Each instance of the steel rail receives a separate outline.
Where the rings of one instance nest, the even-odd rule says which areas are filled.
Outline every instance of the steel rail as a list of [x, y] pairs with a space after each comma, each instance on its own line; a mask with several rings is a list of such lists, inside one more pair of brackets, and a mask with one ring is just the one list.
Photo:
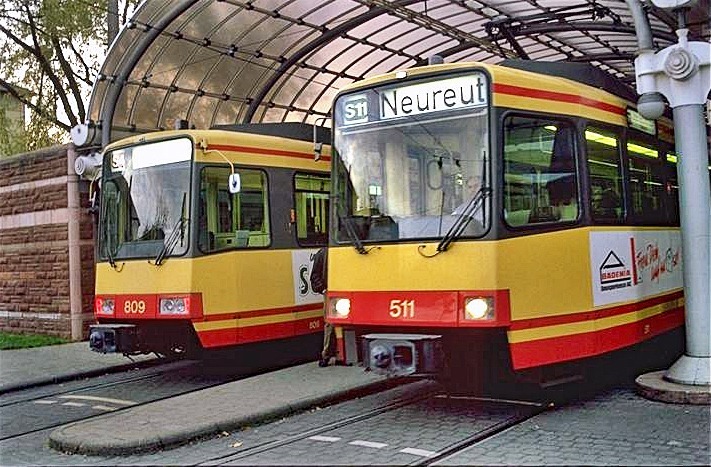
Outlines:
[[432, 397], [440, 392], [440, 388], [423, 392], [413, 397], [405, 397], [380, 407], [318, 427], [290, 436], [286, 438], [257, 445], [243, 450], [237, 453], [214, 457], [198, 464], [193, 464], [198, 466], [207, 465], [220, 465], [224, 463], [253, 456], [263, 452], [282, 447], [308, 438], [323, 433], [375, 417], [382, 414], [408, 406]]
[[[157, 377], [167, 373], [175, 371], [175, 365], [179, 369], [184, 366], [188, 366], [184, 360], [179, 362], [168, 362], [155, 364], [151, 366], [140, 368], [150, 370], [159, 370], [155, 372], [143, 375], [139, 375], [108, 382], [101, 382], [79, 387], [74, 389], [66, 389], [59, 391], [50, 391], [37, 395], [12, 399], [4, 402], [0, 402], [0, 408], [8, 407], [24, 403], [32, 402], [36, 400], [45, 399], [49, 397], [55, 397], [66, 394], [75, 393], [110, 387]], [[51, 383], [44, 385], [25, 389], [22, 391], [30, 391], [41, 388], [46, 389]], [[94, 376], [94, 378], [111, 374], [107, 372], [101, 375]], [[76, 382], [80, 379], [75, 379], [70, 382]], [[165, 366], [170, 366], [170, 368], [160, 368]], [[64, 384], [62, 383], [53, 383], [55, 384]]]
[[494, 435], [509, 429], [545, 411], [550, 406], [547, 404], [520, 401], [472, 398], [488, 402], [498, 402], [508, 404], [516, 404], [524, 407], [523, 412], [518, 412], [502, 421], [494, 424], [444, 448], [431, 457], [408, 464], [414, 466], [428, 466], [446, 459], [454, 458], [458, 453], [469, 447]]

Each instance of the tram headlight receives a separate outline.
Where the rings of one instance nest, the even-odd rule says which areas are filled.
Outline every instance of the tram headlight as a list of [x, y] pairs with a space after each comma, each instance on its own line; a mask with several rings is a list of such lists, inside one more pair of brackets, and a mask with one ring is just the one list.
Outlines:
[[115, 308], [115, 303], [114, 299], [110, 298], [97, 297], [95, 301], [95, 310], [97, 314], [104, 315], [113, 315]]
[[342, 319], [348, 318], [350, 313], [351, 307], [350, 299], [344, 298], [331, 298], [329, 302], [330, 303], [329, 312], [329, 316]]
[[189, 315], [189, 302], [188, 298], [184, 297], [165, 297], [160, 299], [159, 304], [159, 313], [163, 315]]
[[464, 304], [464, 318], [467, 320], [489, 320], [494, 318], [494, 302], [492, 297], [466, 297]]

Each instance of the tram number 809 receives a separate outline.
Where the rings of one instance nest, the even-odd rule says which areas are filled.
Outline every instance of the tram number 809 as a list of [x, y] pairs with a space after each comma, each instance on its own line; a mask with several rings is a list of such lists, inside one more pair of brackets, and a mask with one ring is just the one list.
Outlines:
[[123, 310], [125, 314], [143, 314], [146, 310], [146, 306], [145, 301], [141, 300], [125, 300]]

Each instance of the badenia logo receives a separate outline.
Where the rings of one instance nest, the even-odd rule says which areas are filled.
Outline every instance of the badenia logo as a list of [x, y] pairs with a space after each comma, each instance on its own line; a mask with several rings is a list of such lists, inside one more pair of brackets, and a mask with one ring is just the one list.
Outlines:
[[380, 96], [380, 119], [388, 119], [433, 112], [443, 111], [469, 107], [478, 107], [486, 105], [487, 99], [486, 77], [482, 74], [476, 74], [400, 87], [383, 90]]
[[605, 291], [629, 287], [632, 285], [632, 276], [631, 271], [615, 253], [614, 251], [610, 251], [600, 267], [599, 272], [600, 276], [601, 290]]

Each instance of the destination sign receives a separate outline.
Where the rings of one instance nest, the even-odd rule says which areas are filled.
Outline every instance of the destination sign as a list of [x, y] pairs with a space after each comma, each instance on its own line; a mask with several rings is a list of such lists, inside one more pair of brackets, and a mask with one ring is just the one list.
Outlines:
[[480, 108], [488, 104], [488, 79], [481, 71], [444, 79], [414, 82], [408, 81], [399, 86], [389, 86], [378, 89], [372, 89], [339, 98], [336, 108], [336, 117], [337, 125], [351, 126], [426, 114], [470, 108]]
[[627, 108], [627, 115], [628, 125], [631, 127], [651, 135], [656, 136], [656, 121], [644, 118], [640, 113], [632, 109]]
[[111, 153], [111, 172], [124, 172], [127, 166], [133, 170], [191, 160], [192, 154], [192, 143], [190, 139], [186, 138], [179, 138], [179, 139], [160, 141], [116, 150]]
[[481, 72], [469, 75], [456, 77], [442, 80], [425, 82], [402, 87], [383, 90], [380, 95], [380, 120], [389, 119], [413, 115], [457, 109], [468, 107], [479, 107], [487, 104], [487, 97], [486, 78]]

